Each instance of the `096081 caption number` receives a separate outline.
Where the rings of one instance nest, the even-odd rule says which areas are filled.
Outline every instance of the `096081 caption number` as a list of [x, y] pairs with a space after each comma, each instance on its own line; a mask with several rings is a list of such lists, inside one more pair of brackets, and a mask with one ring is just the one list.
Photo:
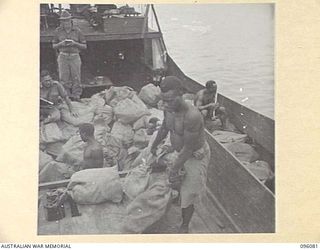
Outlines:
[[318, 248], [318, 244], [300, 244], [300, 248], [309, 248], [307, 249], [312, 248]]

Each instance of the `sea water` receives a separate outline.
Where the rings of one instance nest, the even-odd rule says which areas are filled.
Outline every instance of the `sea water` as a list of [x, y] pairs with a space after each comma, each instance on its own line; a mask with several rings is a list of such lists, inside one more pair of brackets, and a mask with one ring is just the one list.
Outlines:
[[215, 80], [218, 85], [218, 91], [236, 101], [271, 118], [274, 116], [274, 6], [269, 4], [158, 4], [155, 7], [161, 27], [168, 52], [183, 72], [193, 79], [203, 84], [208, 80]]

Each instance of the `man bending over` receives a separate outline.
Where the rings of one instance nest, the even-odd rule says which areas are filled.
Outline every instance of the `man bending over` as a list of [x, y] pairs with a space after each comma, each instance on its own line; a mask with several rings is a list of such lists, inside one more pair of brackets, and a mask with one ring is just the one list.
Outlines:
[[[204, 121], [198, 109], [191, 104], [186, 103], [182, 97], [182, 84], [180, 80], [173, 76], [168, 76], [161, 82], [160, 87], [162, 92], [161, 96], [164, 104], [164, 120], [151, 148], [151, 152], [155, 154], [156, 148], [165, 137], [170, 133], [170, 138], [172, 149], [178, 152], [178, 156], [169, 172], [169, 181], [174, 189], [180, 190], [181, 205], [182, 211], [182, 223], [180, 229], [180, 233], [188, 233], [189, 229], [189, 223], [195, 210], [195, 204], [199, 204], [198, 200], [200, 196], [205, 194], [206, 180], [206, 172], [210, 157], [210, 149], [206, 141], [204, 131]], [[185, 173], [181, 182], [181, 186], [175, 184], [179, 178], [179, 173], [182, 168]]]

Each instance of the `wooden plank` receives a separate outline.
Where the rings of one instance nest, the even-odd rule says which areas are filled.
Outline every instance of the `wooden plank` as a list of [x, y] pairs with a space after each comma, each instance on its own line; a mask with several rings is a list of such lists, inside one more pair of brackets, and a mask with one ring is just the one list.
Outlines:
[[227, 150], [208, 133], [207, 134], [207, 139], [211, 149], [211, 159], [208, 171], [208, 187], [213, 194], [222, 206], [227, 214], [241, 231], [242, 232], [270, 232], [274, 232], [275, 228], [275, 204], [274, 195], [254, 176]]
[[[39, 186], [39, 190], [50, 189], [52, 189], [62, 187], [67, 187], [67, 186], [70, 181], [70, 179], [66, 179], [68, 180], [62, 180], [50, 182], [40, 183]], [[124, 171], [119, 171], [118, 173], [120, 178], [124, 178], [130, 171], [131, 170], [126, 170]]]
[[67, 180], [63, 180], [50, 182], [40, 183], [39, 186], [39, 190], [50, 189], [62, 187], [66, 187], [68, 184], [70, 180], [68, 178]]
[[274, 137], [274, 120], [271, 119], [248, 108], [222, 95], [218, 94], [218, 102], [227, 109], [228, 116], [230, 120], [240, 131], [249, 135], [253, 139], [270, 153], [274, 155], [274, 147], [275, 149], [274, 142], [275, 144]]

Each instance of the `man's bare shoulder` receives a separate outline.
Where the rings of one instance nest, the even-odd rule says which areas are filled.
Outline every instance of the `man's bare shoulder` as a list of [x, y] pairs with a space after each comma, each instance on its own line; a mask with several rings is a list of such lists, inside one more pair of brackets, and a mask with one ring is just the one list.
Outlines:
[[89, 149], [92, 151], [98, 151], [103, 149], [101, 145], [98, 141], [95, 141], [94, 143], [88, 146], [88, 150]]

